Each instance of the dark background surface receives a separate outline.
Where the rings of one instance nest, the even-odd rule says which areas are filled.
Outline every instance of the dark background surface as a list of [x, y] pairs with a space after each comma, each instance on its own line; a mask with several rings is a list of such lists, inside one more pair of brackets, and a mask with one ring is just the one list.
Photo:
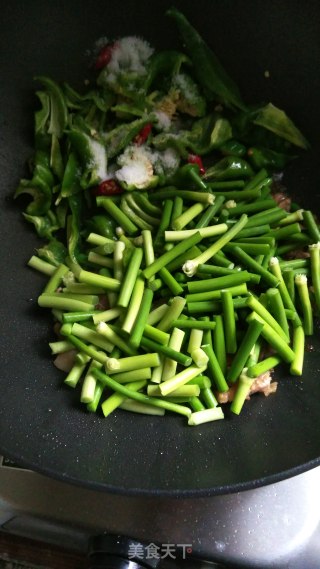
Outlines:
[[[0, 351], [1, 363], [0, 452], [35, 470], [78, 484], [90, 485], [94, 488], [129, 493], [154, 493], [194, 495], [221, 493], [252, 487], [283, 478], [318, 464], [320, 455], [320, 422], [319, 341], [312, 343], [316, 348], [307, 354], [303, 379], [283, 377], [276, 395], [267, 399], [261, 396], [253, 397], [239, 418], [227, 415], [226, 420], [192, 429], [186, 426], [183, 418], [169, 416], [165, 419], [135, 416], [119, 411], [107, 420], [86, 413], [78, 404], [78, 393], [62, 386], [63, 376], [52, 365], [47, 342], [52, 336], [50, 321], [45, 313], [37, 309], [36, 300], [45, 280], [24, 265], [40, 242], [22, 220], [19, 207], [10, 199], [32, 150], [33, 113], [36, 105], [33, 76], [45, 73], [57, 80], [66, 80], [78, 88], [88, 75], [88, 52], [100, 36], [142, 35], [156, 47], [178, 47], [174, 23], [164, 17], [165, 8], [172, 2], [83, 2], [69, 0], [65, 2], [11, 2], [2, 7], [2, 26], [0, 35], [0, 163], [2, 292], [1, 313], [2, 339]], [[305, 206], [317, 211], [319, 203], [319, 178], [320, 6], [317, 1], [201, 1], [175, 2], [205, 37], [240, 88], [246, 101], [251, 102], [265, 100], [285, 109], [311, 142], [312, 150], [289, 167], [285, 180], [292, 195]], [[270, 71], [270, 79], [265, 79], [264, 70]]]
[[69, 550], [52, 546], [42, 542], [38, 541], [11, 535], [4, 532], [0, 532], [0, 569], [89, 569], [89, 562], [84, 555], [81, 555]]

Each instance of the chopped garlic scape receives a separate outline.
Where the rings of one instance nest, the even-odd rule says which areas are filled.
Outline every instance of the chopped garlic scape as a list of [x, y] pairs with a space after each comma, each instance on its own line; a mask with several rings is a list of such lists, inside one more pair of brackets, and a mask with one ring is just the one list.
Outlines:
[[271, 257], [270, 262], [269, 260], [270, 267], [273, 266], [279, 265], [279, 261], [277, 257]]
[[191, 277], [195, 275], [197, 268], [197, 263], [192, 261], [193, 260], [189, 260], [184, 263], [182, 269], [185, 274], [189, 277]]
[[312, 244], [308, 246], [309, 250], [309, 251], [314, 250], [320, 249], [320, 242], [319, 242]]
[[188, 426], [196, 426], [204, 423], [222, 419], [224, 419], [224, 415], [223, 411], [221, 407], [216, 407], [214, 408], [206, 409], [201, 411], [193, 412], [190, 416], [188, 420]]

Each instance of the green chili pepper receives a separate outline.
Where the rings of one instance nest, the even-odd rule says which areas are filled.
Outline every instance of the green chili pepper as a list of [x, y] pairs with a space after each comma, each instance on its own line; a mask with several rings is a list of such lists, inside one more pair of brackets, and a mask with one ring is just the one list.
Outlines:
[[220, 152], [225, 155], [230, 155], [239, 157], [243, 157], [246, 155], [247, 151], [246, 146], [244, 145], [240, 142], [236, 140], [231, 138], [222, 143], [219, 147]]
[[47, 125], [50, 114], [50, 98], [47, 92], [43, 91], [39, 91], [35, 93], [39, 99], [41, 104], [41, 108], [35, 112], [35, 134], [47, 134]]
[[119, 183], [120, 187], [127, 191], [134, 191], [141, 190], [152, 189], [158, 186], [160, 178], [159, 176], [155, 175], [151, 175], [149, 179], [143, 187], [139, 186], [138, 188], [136, 184], [129, 184], [123, 180], [119, 180]]
[[64, 263], [66, 258], [67, 252], [65, 245], [60, 241], [54, 238], [45, 245], [37, 250], [37, 253], [40, 258], [48, 262], [53, 265], [58, 266], [63, 263]]
[[68, 133], [68, 137], [73, 147], [76, 151], [82, 163], [84, 170], [80, 182], [81, 187], [85, 189], [97, 185], [106, 178], [107, 164], [107, 157], [104, 145], [99, 141], [90, 136], [85, 132], [77, 128], [72, 128]]
[[115, 239], [115, 232], [116, 224], [111, 218], [106, 215], [93, 215], [90, 219], [86, 221], [86, 225], [90, 233], [91, 232], [98, 233], [98, 234], [111, 239]]
[[76, 156], [74, 152], [70, 152], [67, 163], [65, 168], [61, 186], [61, 191], [60, 195], [64, 198], [77, 193], [81, 190], [80, 181], [80, 166]]
[[52, 135], [51, 145], [50, 164], [51, 168], [53, 172], [61, 182], [64, 174], [64, 165], [59, 140], [56, 135]]
[[91, 90], [83, 95], [81, 95], [71, 87], [68, 83], [63, 83], [63, 90], [67, 106], [72, 109], [77, 109], [82, 112], [86, 113], [89, 107], [94, 103], [97, 108], [101, 111], [105, 112], [109, 110], [115, 102], [115, 98], [114, 94], [108, 91], [102, 90], [104, 91]]
[[121, 152], [124, 148], [130, 144], [136, 135], [140, 132], [143, 127], [152, 121], [150, 116], [145, 117], [137, 119], [129, 123], [124, 123], [117, 127], [103, 134], [103, 142], [106, 148], [107, 155], [109, 159], [112, 158]]
[[48, 210], [45, 216], [30, 215], [27, 213], [23, 213], [23, 217], [28, 221], [33, 224], [37, 233], [39, 237], [43, 238], [52, 239], [52, 233], [59, 229], [59, 225], [56, 217], [52, 211]]
[[53, 173], [52, 173], [50, 165], [50, 156], [48, 152], [42, 150], [38, 150], [35, 154], [32, 167], [33, 167], [33, 176], [37, 176], [42, 179], [44, 183], [45, 183], [51, 188], [53, 188], [55, 182]]
[[78, 264], [78, 257], [80, 249], [80, 234], [82, 207], [82, 194], [77, 194], [69, 197], [68, 201], [71, 212], [71, 214], [68, 218], [67, 232], [68, 252], [70, 258], [74, 263]]
[[85, 96], [80, 95], [74, 88], [72, 88], [68, 83], [64, 83], [62, 87], [63, 89], [64, 94], [67, 107], [73, 110], [75, 109], [79, 110], [82, 108], [85, 101], [87, 102], [90, 97], [88, 92]]
[[250, 147], [247, 152], [248, 157], [250, 162], [255, 169], [259, 169], [264, 168], [274, 171], [275, 170], [282, 170], [289, 161], [295, 157], [288, 154], [281, 153], [267, 148], [259, 147]]
[[41, 216], [47, 213], [50, 208], [52, 199], [52, 193], [51, 189], [45, 180], [41, 176], [38, 171], [31, 180], [22, 179], [14, 195], [15, 198], [23, 194], [28, 194], [33, 197], [33, 201], [26, 207], [26, 213], [31, 216]]
[[68, 122], [68, 112], [66, 103], [64, 95], [62, 90], [56, 82], [47, 77], [43, 76], [38, 76], [34, 78], [46, 87], [46, 88], [50, 98], [50, 115], [48, 129], [48, 133], [56, 136], [59, 138], [62, 136]]
[[255, 123], [256, 118], [263, 109], [263, 105], [255, 105], [247, 108], [246, 111], [237, 113], [230, 118], [232, 126], [234, 137], [246, 146], [251, 147], [266, 148], [285, 154], [290, 154], [291, 144], [289, 141], [261, 125]]
[[230, 179], [249, 178], [255, 175], [249, 163], [243, 159], [239, 157], [231, 156], [231, 155], [223, 158], [214, 165], [206, 170], [206, 172], [203, 176], [205, 180], [212, 179], [217, 179], [219, 180]]
[[155, 53], [151, 56], [148, 67], [146, 80], [144, 84], [145, 92], [147, 93], [153, 85], [153, 84], [158, 78], [165, 79], [174, 74], [179, 74], [182, 63], [189, 63], [190, 61], [186, 55], [180, 52], [173, 50], [164, 50]]
[[50, 169], [50, 154], [49, 150], [37, 149], [32, 159], [30, 167], [34, 169], [38, 167], [42, 167], [46, 172], [47, 180], [46, 178], [47, 183], [51, 185], [54, 183], [54, 179], [52, 173]]
[[167, 15], [175, 20], [181, 37], [188, 53], [193, 63], [196, 76], [200, 84], [203, 88], [209, 100], [216, 99], [228, 106], [244, 109], [244, 104], [242, 100], [237, 86], [226, 72], [213, 52], [181, 12], [175, 8], [172, 8], [167, 11]]
[[179, 72], [173, 76], [171, 88], [168, 95], [172, 94], [175, 100], [177, 97], [177, 109], [181, 112], [194, 117], [202, 117], [206, 111], [206, 99], [201, 94], [197, 84], [188, 74]]
[[68, 204], [66, 200], [63, 200], [56, 206], [55, 211], [57, 222], [59, 228], [65, 228], [66, 224], [66, 219], [68, 208]]
[[115, 100], [114, 94], [104, 90], [102, 91], [91, 91], [89, 94], [92, 101], [99, 110], [103, 112], [107, 112], [112, 106], [114, 104]]
[[190, 131], [182, 131], [177, 134], [168, 132], [162, 132], [158, 134], [153, 137], [152, 143], [155, 148], [159, 150], [165, 150], [169, 148], [174, 148], [182, 158], [187, 159], [189, 152], [188, 148], [192, 149], [191, 148], [190, 141]]
[[187, 159], [190, 152], [201, 155], [209, 152], [213, 147], [209, 139], [214, 128], [215, 119], [213, 120], [209, 117], [204, 117], [195, 122], [191, 131], [186, 130], [182, 130], [177, 133], [166, 132], [162, 132], [154, 136], [152, 140], [152, 143], [155, 148], [159, 150], [165, 150], [171, 147], [176, 150], [179, 155], [184, 159]]
[[52, 196], [52, 191], [54, 184], [54, 177], [50, 169], [50, 159], [48, 153], [43, 150], [37, 150], [34, 157], [33, 164], [33, 175], [32, 180], [22, 179], [15, 193], [14, 197], [17, 197], [22, 194], [28, 194], [33, 197], [33, 201], [28, 206], [26, 210], [26, 214], [33, 216], [41, 216], [47, 213], [47, 212], [51, 206]]
[[222, 117], [217, 113], [213, 113], [196, 121], [193, 125], [188, 138], [188, 145], [194, 153], [201, 155], [209, 153], [214, 148], [218, 148], [232, 137], [232, 129], [230, 123], [226, 118]]
[[279, 109], [270, 103], [259, 110], [253, 122], [257, 125], [261, 126], [269, 130], [278, 136], [301, 148], [305, 149], [309, 149], [309, 143], [299, 130], [293, 123], [283, 110]]
[[51, 137], [48, 133], [48, 124], [50, 113], [50, 97], [47, 92], [43, 91], [39, 91], [35, 93], [39, 99], [41, 104], [41, 108], [35, 112], [35, 123], [34, 127], [35, 133], [35, 145], [36, 149], [47, 150], [50, 146], [51, 141]]
[[185, 188], [195, 186], [203, 191], [207, 191], [207, 186], [203, 181], [199, 174], [199, 168], [198, 164], [190, 163], [192, 164], [186, 164], [179, 168], [167, 181], [168, 184], [178, 187], [182, 187]]
[[131, 69], [124, 65], [121, 65], [116, 73], [110, 73], [107, 66], [104, 67], [97, 78], [97, 83], [99, 87], [108, 92], [111, 92], [133, 101], [137, 104], [138, 103], [144, 101], [145, 97], [145, 83], [147, 74]]

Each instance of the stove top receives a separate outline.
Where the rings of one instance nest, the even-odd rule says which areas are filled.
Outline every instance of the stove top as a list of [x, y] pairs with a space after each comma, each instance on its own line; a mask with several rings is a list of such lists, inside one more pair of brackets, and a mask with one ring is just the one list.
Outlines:
[[[292, 569], [318, 569], [320, 556], [320, 467], [281, 482], [252, 490], [229, 495], [192, 499], [131, 497], [102, 493], [70, 485], [18, 467], [3, 459], [0, 468], [0, 528], [10, 532], [86, 553], [89, 537], [105, 532], [129, 536], [145, 542], [161, 557], [160, 567], [209, 568], [208, 562], [219, 562], [234, 567]], [[151, 544], [156, 544], [159, 550], [153, 549]]]

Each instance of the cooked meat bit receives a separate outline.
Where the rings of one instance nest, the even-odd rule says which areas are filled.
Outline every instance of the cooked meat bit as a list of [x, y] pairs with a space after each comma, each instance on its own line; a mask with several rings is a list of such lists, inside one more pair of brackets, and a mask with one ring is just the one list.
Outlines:
[[286, 210], [286, 211], [290, 211], [291, 203], [291, 198], [287, 195], [286, 191], [286, 187], [282, 183], [282, 172], [278, 175], [274, 175], [271, 188], [271, 196], [274, 200], [278, 206]]
[[[247, 399], [250, 399], [250, 396], [255, 393], [260, 392], [267, 396], [271, 394], [276, 392], [277, 388], [277, 382], [272, 382], [271, 370], [262, 374], [255, 379], [252, 384]], [[228, 391], [223, 393], [215, 393], [218, 403], [222, 404], [230, 402], [233, 400], [237, 389], [237, 384], [235, 384], [230, 387]]]
[[72, 350], [58, 354], [53, 363], [58, 369], [67, 373], [71, 370], [75, 362], [75, 358], [77, 351], [74, 349], [70, 349]]
[[271, 383], [272, 379], [271, 372], [269, 371], [262, 374], [255, 379], [251, 387], [248, 398], [254, 393], [258, 392], [262, 392], [266, 396], [273, 393], [277, 390], [277, 382]]
[[307, 250], [301, 249], [297, 249], [286, 253], [285, 258], [290, 260], [295, 259], [302, 259], [309, 258], [310, 256], [309, 252]]
[[291, 198], [286, 195], [285, 192], [281, 191], [282, 192], [276, 192], [272, 194], [272, 197], [275, 201], [277, 205], [286, 211], [290, 212], [291, 204]]
[[54, 325], [53, 329], [55, 334], [59, 337], [61, 337], [60, 334], [61, 323], [59, 322], [55, 322]]
[[222, 404], [230, 402], [233, 400], [235, 393], [237, 389], [237, 384], [235, 384], [231, 386], [228, 391], [222, 393], [220, 392], [215, 393], [215, 395], [218, 401], [218, 403]]
[[106, 310], [109, 308], [109, 304], [108, 300], [107, 295], [99, 295], [99, 301], [97, 305], [96, 304], [96, 309], [99, 310]]

